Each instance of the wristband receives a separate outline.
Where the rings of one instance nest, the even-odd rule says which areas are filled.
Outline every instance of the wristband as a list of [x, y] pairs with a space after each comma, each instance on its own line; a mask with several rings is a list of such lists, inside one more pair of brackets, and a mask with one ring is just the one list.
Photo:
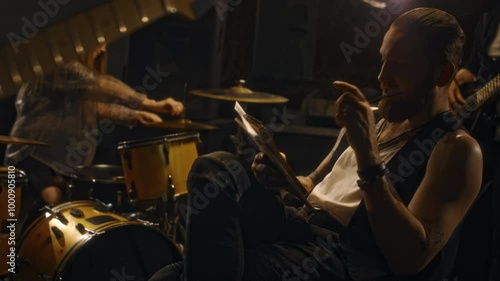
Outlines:
[[358, 175], [360, 179], [357, 182], [358, 186], [363, 190], [364, 190], [372, 183], [376, 180], [380, 179], [381, 178], [385, 175], [389, 173], [389, 170], [386, 165], [385, 162], [381, 162], [381, 163], [376, 165], [365, 168], [361, 170], [357, 170]]

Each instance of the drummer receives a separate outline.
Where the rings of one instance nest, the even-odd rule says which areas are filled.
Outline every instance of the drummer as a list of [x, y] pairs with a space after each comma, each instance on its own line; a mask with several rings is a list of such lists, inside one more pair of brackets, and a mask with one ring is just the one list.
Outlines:
[[61, 184], [60, 175], [71, 173], [76, 166], [91, 164], [97, 145], [105, 135], [113, 132], [115, 124], [132, 127], [139, 123], [145, 125], [163, 120], [157, 114], [180, 115], [184, 110], [183, 104], [171, 98], [156, 101], [148, 98], [117, 79], [105, 74], [106, 66], [106, 44], [101, 44], [78, 61], [70, 62], [50, 75], [41, 76], [35, 81], [24, 84], [19, 90], [16, 100], [17, 117], [10, 136], [24, 138], [45, 142], [49, 146], [8, 145], [5, 158], [5, 165], [12, 165], [27, 172], [31, 187], [23, 194], [22, 206], [23, 212], [26, 216], [29, 209], [35, 210], [43, 204], [57, 204], [62, 201], [64, 188]]

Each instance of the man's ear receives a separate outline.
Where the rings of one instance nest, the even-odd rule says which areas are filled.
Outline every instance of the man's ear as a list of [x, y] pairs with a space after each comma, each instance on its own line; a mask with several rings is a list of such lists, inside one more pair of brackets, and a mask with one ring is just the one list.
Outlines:
[[455, 69], [456, 69], [454, 64], [450, 62], [445, 62], [447, 63], [440, 64], [436, 69], [435, 77], [436, 79], [436, 86], [441, 87], [443, 87], [449, 84], [453, 78], [455, 73]]

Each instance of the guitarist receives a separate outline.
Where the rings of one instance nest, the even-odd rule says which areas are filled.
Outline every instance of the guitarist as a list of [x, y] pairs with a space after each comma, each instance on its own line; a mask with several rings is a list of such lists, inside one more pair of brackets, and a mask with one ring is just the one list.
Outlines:
[[[494, 249], [490, 280], [499, 280], [500, 276], [498, 272], [500, 265], [500, 206], [500, 163], [499, 159], [500, 153], [500, 121], [498, 117], [500, 112], [500, 100], [497, 93], [494, 99], [486, 103], [480, 111], [472, 114], [466, 122], [471, 124], [468, 128], [479, 143], [482, 149], [484, 162], [483, 169], [483, 188], [488, 182], [492, 182], [489, 189], [484, 191], [488, 193], [486, 198], [493, 198], [493, 202], [480, 202], [480, 205], [490, 211], [493, 207], [493, 216], [494, 232], [493, 245]], [[496, 8], [492, 11], [483, 14], [476, 26], [471, 54], [468, 60], [458, 72], [449, 89], [449, 102], [451, 107], [457, 111], [463, 108], [464, 100], [467, 96], [465, 86], [473, 83], [481, 86], [500, 74], [500, 4], [496, 4]], [[483, 215], [480, 221], [484, 222]]]

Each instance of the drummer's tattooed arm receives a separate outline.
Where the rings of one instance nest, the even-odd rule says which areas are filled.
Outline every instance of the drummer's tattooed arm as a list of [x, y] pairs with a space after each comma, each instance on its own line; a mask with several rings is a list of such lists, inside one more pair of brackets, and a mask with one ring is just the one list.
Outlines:
[[138, 123], [145, 125], [147, 125], [151, 123], [160, 122], [162, 121], [161, 117], [153, 113], [147, 112], [145, 111], [132, 109], [119, 104], [111, 103], [97, 103], [97, 113], [100, 118], [106, 118], [119, 125], [125, 126], [131, 128], [135, 126]]

